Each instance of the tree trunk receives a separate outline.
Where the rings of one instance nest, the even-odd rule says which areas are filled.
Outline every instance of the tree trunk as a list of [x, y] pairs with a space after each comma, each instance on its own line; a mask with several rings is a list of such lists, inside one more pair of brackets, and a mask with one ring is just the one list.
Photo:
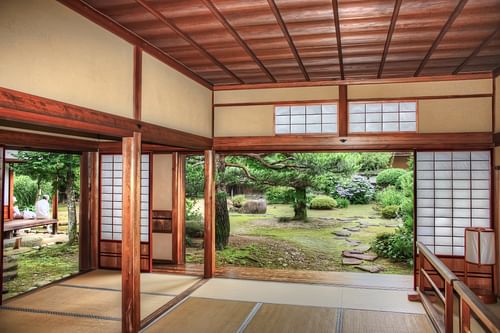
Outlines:
[[294, 216], [293, 220], [299, 220], [306, 221], [307, 219], [307, 207], [306, 188], [295, 188], [294, 210], [295, 215]]
[[75, 244], [77, 241], [77, 226], [76, 207], [76, 203], [74, 189], [74, 176], [70, 166], [69, 168], [68, 166], [66, 187], [65, 191], [67, 199], [68, 221], [68, 244], [71, 245]]
[[218, 192], [216, 195], [216, 228], [215, 232], [216, 244], [216, 250], [222, 250], [228, 245], [230, 233], [230, 223], [228, 210], [227, 205], [227, 194], [224, 192]]

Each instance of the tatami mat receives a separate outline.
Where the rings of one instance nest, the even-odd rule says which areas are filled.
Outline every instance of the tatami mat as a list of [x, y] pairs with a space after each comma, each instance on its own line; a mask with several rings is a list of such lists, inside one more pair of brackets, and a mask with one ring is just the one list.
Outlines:
[[291, 305], [263, 304], [249, 324], [244, 332], [247, 333], [280, 333], [299, 332], [336, 333], [337, 309], [317, 307], [308, 307]]
[[[10, 308], [31, 309], [36, 310], [60, 312], [107, 317], [120, 320], [121, 316], [121, 293], [117, 291], [75, 288], [55, 285], [25, 296], [14, 299], [4, 304]], [[172, 299], [172, 296], [141, 294], [141, 318], [145, 317]]]
[[149, 327], [145, 332], [150, 333], [176, 332], [189, 333], [232, 333], [237, 332], [239, 328], [256, 304], [248, 302], [227, 301], [197, 298], [189, 298], [172, 311]]
[[[191, 286], [200, 279], [198, 277], [177, 275], [150, 273], [143, 273], [140, 278], [141, 280], [141, 293], [154, 293], [170, 295], [177, 295]], [[97, 270], [75, 277], [60, 284], [84, 287], [107, 289], [121, 290], [121, 275], [120, 271], [101, 270]]]
[[433, 333], [434, 331], [431, 324], [426, 315], [414, 314], [408, 314], [389, 312], [374, 311], [352, 310], [346, 309], [344, 312], [342, 322], [342, 333]]
[[34, 313], [0, 309], [0, 331], [3, 333], [27, 333], [31, 332], [44, 333], [83, 333], [94, 332], [92, 333], [104, 332], [108, 333], [121, 332], [121, 321], [101, 320], [86, 318], [48, 314]]

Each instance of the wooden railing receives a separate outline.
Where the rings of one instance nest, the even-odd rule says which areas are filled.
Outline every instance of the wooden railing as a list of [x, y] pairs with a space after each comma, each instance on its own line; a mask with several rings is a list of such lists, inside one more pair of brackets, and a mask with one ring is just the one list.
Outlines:
[[[458, 295], [460, 303], [459, 321], [461, 333], [467, 333], [471, 332], [470, 328], [471, 316], [472, 314], [485, 328], [494, 333], [500, 333], [500, 321], [480, 300], [467, 285], [460, 281], [452, 271], [421, 242], [417, 242], [417, 246], [419, 253], [419, 276], [417, 290], [423, 305], [437, 330], [441, 333], [452, 333], [453, 329], [454, 293]], [[437, 309], [429, 296], [425, 291], [425, 285], [430, 285], [436, 295], [444, 304], [444, 311], [442, 312]], [[432, 268], [444, 282], [444, 287], [440, 288], [432, 278], [426, 268], [425, 262], [428, 262]]]

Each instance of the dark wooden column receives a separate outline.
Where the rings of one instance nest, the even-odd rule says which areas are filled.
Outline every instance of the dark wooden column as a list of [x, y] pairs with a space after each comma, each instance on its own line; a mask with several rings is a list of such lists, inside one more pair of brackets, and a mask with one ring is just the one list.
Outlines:
[[122, 145], [123, 170], [122, 187], [122, 196], [123, 200], [122, 215], [122, 253], [121, 260], [122, 282], [122, 332], [127, 333], [135, 333], [139, 331], [140, 327], [140, 176], [141, 154], [141, 134], [135, 131], [132, 137], [123, 138]]
[[175, 264], [184, 264], [185, 260], [185, 155], [175, 152], [172, 155], [172, 212], [173, 258], [172, 258]]
[[204, 278], [213, 278], [215, 271], [215, 196], [215, 154], [213, 150], [207, 150], [204, 152], [205, 162], [205, 167], [204, 174], [205, 178], [204, 201]]
[[348, 135], [348, 104], [347, 85], [339, 85], [339, 89], [338, 112], [338, 134], [340, 137], [344, 137]]
[[3, 267], [4, 249], [3, 245], [4, 241], [3, 242], [4, 236], [4, 218], [3, 205], [4, 199], [3, 201], [4, 189], [3, 190], [4, 182], [4, 166], [5, 168], [4, 157], [5, 151], [3, 146], [0, 146], [0, 199], [2, 210], [0, 216], [0, 271], [2, 276], [0, 278], [0, 305], [2, 305], [3, 277]]
[[99, 206], [100, 180], [100, 176], [99, 171], [100, 169], [99, 152], [93, 152], [89, 156], [90, 160], [89, 164], [90, 168], [90, 192], [89, 194], [90, 206], [90, 266], [93, 270], [99, 268], [99, 260], [98, 262], [99, 254], [99, 219], [100, 215]]
[[90, 153], [84, 152], [80, 158], [80, 193], [79, 216], [79, 267], [80, 271], [86, 271], [91, 269], [91, 224], [90, 197]]

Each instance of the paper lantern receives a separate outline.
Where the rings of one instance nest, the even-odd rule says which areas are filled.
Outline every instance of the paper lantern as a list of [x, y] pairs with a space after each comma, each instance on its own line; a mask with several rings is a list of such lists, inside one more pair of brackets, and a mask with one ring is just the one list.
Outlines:
[[480, 265], [495, 265], [495, 234], [493, 229], [487, 228], [465, 228], [465, 261], [468, 263]]

